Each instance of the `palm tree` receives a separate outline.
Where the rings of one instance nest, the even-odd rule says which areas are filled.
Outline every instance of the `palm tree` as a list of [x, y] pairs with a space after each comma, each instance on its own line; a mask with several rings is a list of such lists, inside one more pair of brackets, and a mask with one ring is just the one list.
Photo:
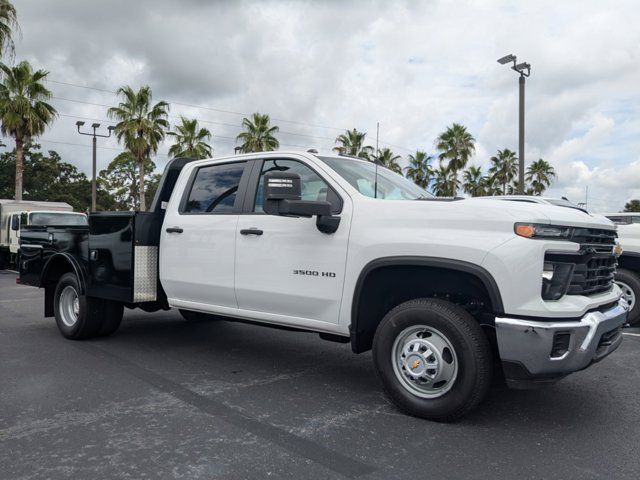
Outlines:
[[22, 197], [25, 143], [29, 143], [33, 138], [41, 135], [57, 116], [57, 110], [47, 102], [53, 95], [42, 82], [49, 73], [43, 69], [34, 72], [29, 62], [23, 61], [13, 67], [0, 63], [0, 71], [3, 77], [0, 87], [0, 130], [3, 135], [14, 137], [16, 147], [15, 200], [21, 201]]
[[482, 172], [480, 167], [475, 166], [471, 166], [463, 172], [463, 183], [462, 185], [464, 192], [469, 194], [473, 197], [485, 195], [484, 189]]
[[[454, 122], [451, 127], [449, 127], [443, 132], [439, 136], [436, 140], [436, 148], [441, 152], [439, 157], [441, 161], [448, 160], [448, 168], [457, 176], [458, 171], [465, 168], [471, 155], [475, 152], [475, 138], [467, 131], [466, 127]], [[452, 195], [455, 196], [455, 190]]]
[[457, 172], [455, 172], [447, 166], [441, 164], [435, 172], [433, 187], [433, 193], [437, 196], [455, 196], [455, 193], [460, 186], [460, 182], [457, 176]]
[[504, 196], [507, 192], [507, 185], [514, 179], [518, 172], [517, 158], [515, 152], [508, 149], [498, 150], [497, 155], [490, 158], [492, 164], [489, 170], [495, 181], [502, 185], [502, 193]]
[[406, 176], [419, 186], [426, 189], [428, 187], [434, 172], [431, 163], [433, 156], [426, 155], [426, 152], [418, 150], [415, 154], [408, 155], [409, 165], [405, 168]]
[[256, 112], [252, 114], [251, 118], [244, 118], [242, 124], [244, 131], [239, 134], [236, 138], [236, 142], [240, 141], [244, 143], [237, 149], [242, 153], [246, 153], [276, 150], [279, 146], [279, 141], [275, 138], [274, 134], [279, 131], [279, 126], [270, 126], [270, 119], [269, 115]]
[[381, 150], [379, 150], [374, 160], [378, 162], [381, 165], [397, 173], [402, 174], [402, 169], [398, 162], [402, 158], [398, 155], [396, 155], [388, 148], [384, 148]]
[[18, 30], [17, 16], [15, 8], [9, 0], [0, 0], [0, 54], [7, 52], [12, 55], [14, 54], [15, 46], [12, 38], [14, 32]]
[[211, 139], [212, 135], [208, 129], [204, 128], [200, 128], [196, 119], [189, 120], [181, 115], [181, 124], [176, 126], [176, 132], [167, 132], [168, 135], [175, 137], [176, 143], [169, 148], [169, 155], [176, 157], [187, 157], [195, 159], [200, 159], [207, 158], [212, 156], [212, 147], [206, 142]]
[[480, 196], [493, 196], [501, 194], [501, 190], [500, 186], [496, 184], [494, 177], [491, 175], [484, 175], [480, 180]]
[[529, 166], [526, 171], [526, 180], [531, 183], [531, 187], [535, 195], [540, 195], [551, 185], [552, 179], [556, 176], [554, 168], [546, 161], [540, 158]]
[[145, 190], [145, 163], [152, 154], [156, 154], [160, 143], [165, 138], [165, 134], [169, 127], [167, 119], [169, 107], [167, 102], [161, 101], [152, 105], [152, 92], [149, 86], [142, 86], [137, 93], [129, 86], [119, 87], [116, 93], [122, 100], [117, 107], [108, 108], [108, 117], [119, 121], [115, 127], [115, 134], [119, 142], [123, 142], [128, 151], [135, 157], [138, 167], [138, 191], [140, 198], [140, 211], [146, 211]]
[[345, 155], [362, 158], [369, 160], [374, 151], [373, 147], [364, 145], [366, 134], [365, 132], [359, 132], [355, 127], [351, 130], [346, 130], [346, 132], [336, 137], [335, 143], [340, 145], [332, 149], [342, 155]]

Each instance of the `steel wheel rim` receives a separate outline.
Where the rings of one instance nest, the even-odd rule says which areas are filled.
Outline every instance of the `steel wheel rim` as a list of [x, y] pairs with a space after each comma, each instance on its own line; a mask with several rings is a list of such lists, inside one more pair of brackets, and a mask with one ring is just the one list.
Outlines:
[[412, 394], [422, 398], [437, 398], [442, 396], [454, 386], [458, 371], [458, 360], [455, 350], [447, 337], [439, 331], [426, 325], [416, 325], [406, 329], [399, 333], [394, 342], [392, 350], [392, 363], [395, 375], [401, 385]]
[[78, 320], [79, 312], [79, 298], [76, 290], [73, 286], [69, 285], [61, 291], [59, 302], [59, 311], [62, 322], [68, 327], [73, 327]]
[[635, 305], [636, 301], [636, 295], [632, 289], [629, 285], [625, 283], [620, 281], [616, 281], [616, 284], [621, 288], [622, 292], [622, 298], [626, 301], [628, 305], [629, 311], [633, 309]]

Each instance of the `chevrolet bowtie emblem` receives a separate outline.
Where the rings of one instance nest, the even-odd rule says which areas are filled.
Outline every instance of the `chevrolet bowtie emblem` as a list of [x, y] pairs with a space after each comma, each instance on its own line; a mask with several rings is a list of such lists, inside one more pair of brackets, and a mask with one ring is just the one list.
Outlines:
[[623, 253], [623, 249], [621, 245], [618, 242], [613, 248], [613, 255], [617, 257], [618, 257]]
[[418, 360], [416, 360], [412, 363], [411, 370], [415, 370], [420, 364], [420, 361]]

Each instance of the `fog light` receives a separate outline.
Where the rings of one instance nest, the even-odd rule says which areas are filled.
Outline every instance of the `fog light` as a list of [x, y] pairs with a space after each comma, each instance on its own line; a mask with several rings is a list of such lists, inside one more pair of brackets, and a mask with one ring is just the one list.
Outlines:
[[567, 332], [559, 332], [554, 334], [552, 347], [550, 355], [551, 358], [559, 358], [563, 356], [569, 349], [571, 334]]

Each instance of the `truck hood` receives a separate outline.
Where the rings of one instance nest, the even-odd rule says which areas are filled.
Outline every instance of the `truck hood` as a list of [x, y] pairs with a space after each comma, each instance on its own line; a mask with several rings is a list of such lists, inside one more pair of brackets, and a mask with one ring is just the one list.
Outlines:
[[590, 214], [581, 210], [551, 205], [470, 198], [456, 201], [423, 200], [409, 201], [383, 201], [367, 199], [375, 219], [390, 224], [398, 224], [412, 219], [432, 222], [432, 226], [438, 225], [444, 228], [455, 227], [485, 229], [497, 228], [498, 223], [512, 233], [515, 222], [548, 224], [599, 229], [615, 230], [615, 225], [603, 216]]
[[481, 209], [484, 204], [491, 203], [491, 208], [497, 212], [501, 210], [515, 219], [519, 222], [524, 222], [550, 224], [579, 227], [596, 228], [611, 230], [616, 230], [615, 225], [610, 220], [603, 216], [595, 214], [591, 214], [578, 209], [560, 206], [515, 201], [511, 202], [497, 200], [477, 199], [471, 198], [452, 203], [459, 203], [461, 208], [470, 208], [476, 210]]

